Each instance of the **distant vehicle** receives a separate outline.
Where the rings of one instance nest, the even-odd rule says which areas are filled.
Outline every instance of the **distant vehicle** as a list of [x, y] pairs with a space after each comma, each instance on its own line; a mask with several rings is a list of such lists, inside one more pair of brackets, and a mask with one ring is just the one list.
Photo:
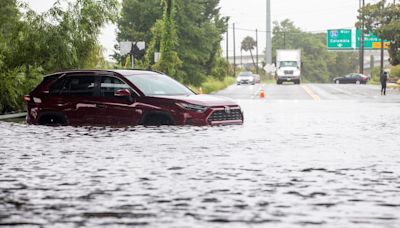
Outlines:
[[369, 77], [365, 75], [357, 73], [353, 73], [340, 77], [335, 77], [333, 80], [334, 83], [339, 84], [366, 84], [369, 79]]
[[237, 85], [244, 84], [250, 84], [254, 85], [256, 83], [256, 79], [253, 73], [249, 71], [243, 71], [245, 72], [241, 72], [237, 78]]
[[276, 63], [276, 82], [278, 85], [283, 83], [284, 82], [292, 82], [295, 84], [300, 84], [301, 80], [301, 50], [297, 49], [295, 50], [277, 50]]
[[243, 116], [240, 106], [230, 99], [206, 95], [198, 95], [183, 85], [166, 75], [152, 71], [138, 70], [80, 70], [56, 73], [46, 76], [40, 84], [28, 95], [24, 97], [28, 112], [27, 119], [28, 124], [53, 125], [106, 125], [110, 126], [127, 125], [206, 125], [243, 124]]

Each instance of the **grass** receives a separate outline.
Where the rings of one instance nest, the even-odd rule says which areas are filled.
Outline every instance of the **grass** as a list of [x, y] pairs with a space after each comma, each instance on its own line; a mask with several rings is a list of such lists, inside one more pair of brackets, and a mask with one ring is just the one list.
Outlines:
[[210, 77], [199, 87], [189, 86], [193, 91], [199, 94], [209, 94], [226, 88], [231, 85], [235, 83], [235, 78], [231, 77], [225, 77], [223, 81], [219, 80]]

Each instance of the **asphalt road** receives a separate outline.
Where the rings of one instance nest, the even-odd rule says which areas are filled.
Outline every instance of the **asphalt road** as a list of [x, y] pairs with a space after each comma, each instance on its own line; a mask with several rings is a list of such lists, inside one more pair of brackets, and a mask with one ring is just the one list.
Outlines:
[[400, 102], [400, 89], [387, 89], [387, 96], [380, 96], [380, 86], [376, 85], [360, 85], [348, 84], [344, 85], [342, 84], [338, 85], [334, 84], [303, 84], [299, 85], [287, 84], [282, 85], [268, 84], [258, 84], [256, 85], [233, 85], [224, 90], [220, 91], [216, 95], [224, 96], [239, 100], [242, 99], [260, 99], [260, 91], [262, 87], [264, 90], [266, 100], [347, 100], [345, 101], [352, 100], [368, 101], [379, 102]]

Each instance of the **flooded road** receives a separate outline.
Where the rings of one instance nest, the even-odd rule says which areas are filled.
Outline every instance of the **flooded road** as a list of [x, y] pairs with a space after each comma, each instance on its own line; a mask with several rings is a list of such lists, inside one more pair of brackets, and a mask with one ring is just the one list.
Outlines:
[[400, 105], [396, 103], [371, 101], [367, 102], [352, 100], [275, 100], [239, 99], [245, 115], [245, 124], [241, 126], [207, 127], [135, 127], [123, 128], [27, 126], [23, 124], [0, 122], [0, 226], [9, 227], [354, 227], [400, 227], [400, 156], [399, 152], [400, 118]]

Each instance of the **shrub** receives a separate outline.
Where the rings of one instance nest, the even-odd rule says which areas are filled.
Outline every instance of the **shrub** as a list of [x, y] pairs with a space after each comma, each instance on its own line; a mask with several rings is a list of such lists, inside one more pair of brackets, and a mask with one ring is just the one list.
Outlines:
[[202, 82], [202, 87], [203, 93], [209, 94], [223, 89], [235, 83], [235, 78], [231, 77], [226, 77], [222, 80], [218, 80], [212, 77], [208, 77], [208, 78], [203, 84]]

